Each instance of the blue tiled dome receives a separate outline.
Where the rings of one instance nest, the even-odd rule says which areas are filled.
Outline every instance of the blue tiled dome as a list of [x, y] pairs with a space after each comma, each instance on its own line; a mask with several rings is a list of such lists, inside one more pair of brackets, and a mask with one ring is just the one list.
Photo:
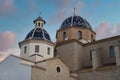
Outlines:
[[31, 30], [27, 35], [25, 39], [25, 40], [30, 39], [45, 40], [50, 41], [51, 41], [50, 37], [46, 30], [40, 28], [36, 28], [36, 29]]
[[73, 26], [77, 27], [81, 27], [88, 28], [92, 29], [91, 25], [87, 22], [88, 21], [83, 18], [79, 16], [74, 15], [74, 16], [69, 17], [63, 21], [63, 22], [60, 28], [61, 29]]

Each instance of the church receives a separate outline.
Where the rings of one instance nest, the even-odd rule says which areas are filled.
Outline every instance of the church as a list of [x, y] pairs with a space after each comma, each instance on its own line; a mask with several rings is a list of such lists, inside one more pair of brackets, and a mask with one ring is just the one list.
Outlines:
[[21, 50], [20, 56], [21, 60], [21, 64], [30, 66], [31, 68], [31, 80], [120, 80], [120, 35], [107, 38], [100, 40], [96, 40], [96, 34], [87, 20], [80, 16], [75, 14], [73, 14], [73, 15], [67, 18], [61, 23], [61, 27], [56, 31], [56, 42], [54, 43], [52, 42], [48, 32], [44, 29], [44, 25], [46, 24], [46, 21], [40, 16], [33, 21], [35, 25], [34, 29], [33, 29], [28, 33], [23, 41], [19, 42], [19, 46]]

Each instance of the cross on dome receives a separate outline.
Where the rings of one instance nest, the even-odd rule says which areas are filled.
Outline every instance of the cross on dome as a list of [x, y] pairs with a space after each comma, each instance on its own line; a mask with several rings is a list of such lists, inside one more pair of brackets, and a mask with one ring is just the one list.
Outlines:
[[75, 17], [75, 12], [76, 8], [74, 7], [73, 17], [74, 15]]

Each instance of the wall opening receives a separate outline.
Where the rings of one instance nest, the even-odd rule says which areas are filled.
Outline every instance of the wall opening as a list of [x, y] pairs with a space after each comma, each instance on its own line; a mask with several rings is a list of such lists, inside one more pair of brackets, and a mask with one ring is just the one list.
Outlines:
[[82, 39], [82, 32], [80, 31], [78, 31], [78, 38], [79, 40]]
[[63, 34], [63, 39], [66, 40], [67, 40], [67, 35], [65, 31]]

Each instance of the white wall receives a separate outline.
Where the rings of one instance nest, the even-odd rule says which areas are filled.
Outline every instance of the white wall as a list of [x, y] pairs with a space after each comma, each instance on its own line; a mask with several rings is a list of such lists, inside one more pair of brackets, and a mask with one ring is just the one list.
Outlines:
[[20, 59], [16, 57], [12, 56], [9, 56], [9, 57], [4, 60], [4, 61], [0, 63], [0, 80], [30, 80], [31, 76], [31, 67], [29, 66], [24, 65], [20, 64]]
[[[41, 61], [46, 59], [51, 58], [54, 56], [54, 47], [45, 43], [28, 43], [21, 46], [21, 57], [29, 60], [36, 61]], [[35, 45], [39, 45], [39, 52], [35, 52]], [[34, 54], [38, 54], [42, 56], [44, 57], [37, 56], [35, 56], [29, 57]], [[25, 45], [27, 48], [27, 53], [24, 53], [24, 49]], [[50, 54], [46, 54], [48, 53], [47, 50], [48, 46], [50, 49]]]

